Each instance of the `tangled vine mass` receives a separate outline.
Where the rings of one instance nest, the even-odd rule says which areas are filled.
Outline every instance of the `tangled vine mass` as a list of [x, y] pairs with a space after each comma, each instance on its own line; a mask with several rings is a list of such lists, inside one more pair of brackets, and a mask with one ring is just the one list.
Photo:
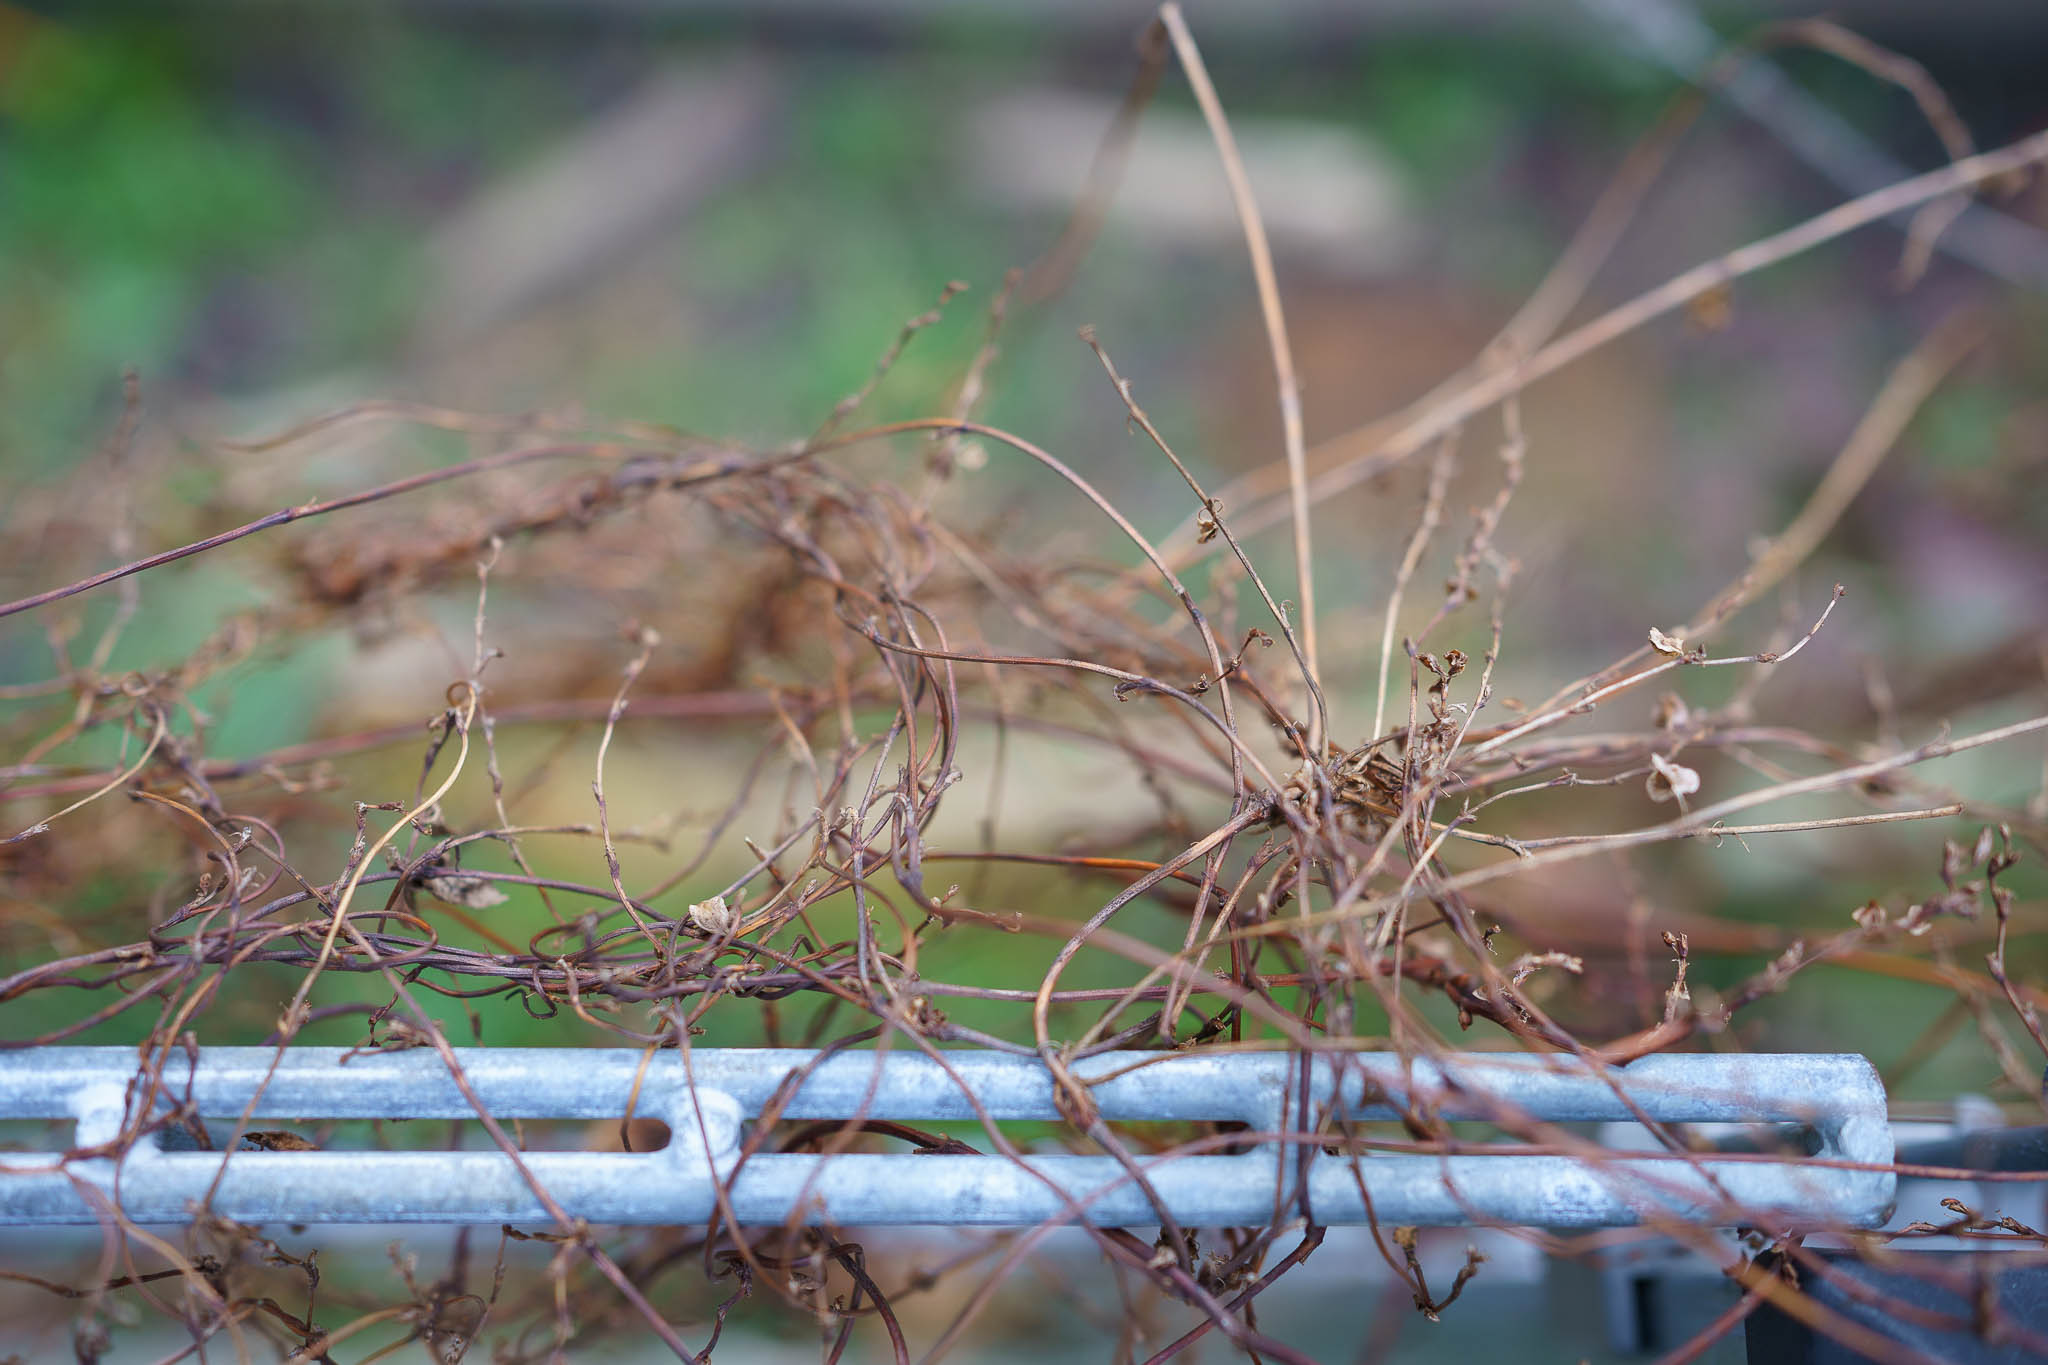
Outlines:
[[[251, 462], [432, 429], [468, 443], [464, 459], [268, 513], [231, 478], [197, 504], [169, 493], [174, 467], [138, 459], [143, 389], [132, 377], [118, 429], [72, 485], [17, 500], [15, 571], [78, 559], [117, 565], [8, 603], [10, 661], [46, 647], [53, 666], [6, 689], [0, 1046], [133, 1042], [142, 1086], [189, 1048], [225, 1042], [439, 1050], [515, 1037], [652, 1050], [746, 1041], [821, 1048], [996, 1049], [1044, 1060], [1066, 1119], [1042, 1144], [1137, 1161], [1217, 1142], [1219, 1125], [1107, 1123], [1070, 1067], [1102, 1050], [1533, 1051], [1607, 1064], [1735, 1038], [1743, 1012], [1824, 963], [1949, 988], [2018, 1093], [2038, 1093], [2041, 993], [2006, 963], [2025, 916], [2006, 872], [2044, 839], [2044, 816], [1948, 789], [1923, 765], [1968, 750], [2038, 747], [2048, 716], [1892, 743], [1760, 717], [1760, 697], [1856, 599], [1798, 573], [1930, 392], [1984, 337], [1977, 317], [1942, 324], [1897, 364], [1823, 484], [1685, 624], [1636, 628], [1634, 649], [1523, 703], [1501, 695], [1520, 598], [1546, 589], [1519, 572], [1515, 494], [1545, 469], [1518, 416], [1523, 388], [1658, 319], [1711, 303], [1740, 278], [1907, 209], [1922, 256], [1962, 197], [2048, 160], [2048, 135], [1977, 153], [1746, 246], [1568, 328], [1565, 322], [1699, 105], [1689, 96], [1644, 141], [1535, 299], [1472, 364], [1357, 443], [1309, 449], [1273, 266], [1217, 98], [1183, 22], [1169, 6], [1080, 213], [1046, 256], [995, 290], [946, 412], [860, 426], [896, 358], [939, 313], [910, 320], [866, 382], [807, 437], [767, 450], [567, 413], [496, 416], [369, 402], [216, 453]], [[191, 1333], [325, 1362], [373, 1341], [531, 1361], [650, 1333], [688, 1360], [713, 1356], [729, 1313], [815, 1326], [825, 1350], [939, 1356], [1023, 1292], [1008, 1233], [964, 1240], [944, 1257], [845, 1227], [503, 1228], [323, 1279], [319, 1231], [245, 1228], [196, 1209], [189, 1228], [154, 1233], [109, 1214], [103, 1258], [74, 1283], [8, 1268], [5, 1281], [70, 1321], [77, 1357], [96, 1360], [145, 1306]], [[1150, 87], [1176, 58], [1213, 126], [1245, 225], [1279, 397], [1272, 466], [1211, 487], [1118, 366], [1113, 338], [1083, 335], [1137, 448], [1183, 522], [1155, 539], [1096, 486], [1100, 452], [1058, 453], [979, 419], [1012, 314], [1066, 288]], [[1287, 1217], [1261, 1228], [1086, 1233], [1123, 1288], [1122, 1359], [1166, 1358], [1216, 1337], [1259, 1359], [1306, 1359], [1259, 1317], [1260, 1295], [1318, 1249], [1324, 1233]], [[1821, 908], [1833, 928], [1797, 934], [1663, 916], [1648, 876], [1677, 845], [1739, 850], [1891, 821], [1926, 847], [1926, 882], [1886, 900]], [[368, 650], [426, 637], [444, 688], [403, 723], [321, 734], [243, 757], [216, 752], [224, 681], [337, 636]], [[1562, 946], [1523, 889], [1585, 859], [1628, 891], [1630, 947], [1602, 959]], [[1025, 1139], [861, 1120], [755, 1126], [753, 1149], [1024, 1151]], [[1760, 1217], [1739, 1254], [1700, 1228], [1660, 1228], [1708, 1251], [1746, 1295], [1834, 1328], [1798, 1291], [1801, 1236]], [[138, 621], [208, 590], [212, 564], [253, 585], [175, 656], [117, 668]], [[1314, 567], [1385, 577], [1378, 632], [1361, 651], [1318, 638]], [[1332, 549], [1317, 505], [1366, 481], [1416, 507], [1405, 542]], [[1325, 1120], [1307, 1139], [1331, 1152], [1444, 1151], [1468, 1139], [1422, 1110], [1391, 1126]], [[982, 491], [1003, 464], [1067, 501], [1086, 538], [1041, 537], [1007, 524]], [[1389, 1272], [1430, 1318], [1487, 1275], [1476, 1252], [1448, 1284], [1426, 1276], [1415, 1229], [1372, 1228]], [[620, 797], [620, 768], [655, 735], [682, 756], [660, 817]], [[1495, 1143], [1583, 1151], [1583, 1139], [1502, 1113]], [[2043, 1245], [2039, 1231], [1965, 1210], [1954, 1231]], [[135, 1121], [124, 1143], [189, 1123], [174, 1104]], [[1453, 505], [1460, 467], [1490, 485], [1470, 508]], [[1632, 823], [1572, 833], [1578, 810]], [[1709, 705], [1692, 679], [1736, 676]], [[290, 1146], [243, 1123], [230, 1142]], [[2019, 669], [1998, 695], [2040, 695]]]

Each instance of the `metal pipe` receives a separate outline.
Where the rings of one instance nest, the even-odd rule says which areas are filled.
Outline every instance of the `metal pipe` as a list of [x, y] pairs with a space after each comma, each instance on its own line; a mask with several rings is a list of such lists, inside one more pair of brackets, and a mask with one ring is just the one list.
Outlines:
[[[1887, 1216], [1895, 1185], [1883, 1087], [1859, 1056], [1656, 1056], [1613, 1070], [1558, 1056], [1464, 1054], [1437, 1063], [1384, 1054], [1106, 1053], [1071, 1064], [1107, 1120], [1243, 1124], [1233, 1152], [1139, 1154], [1135, 1174], [1116, 1156], [760, 1153], [741, 1159], [747, 1124], [782, 1099], [781, 1119], [1060, 1120], [1052, 1076], [1038, 1059], [986, 1052], [715, 1050], [456, 1049], [457, 1064], [480, 1105], [500, 1119], [621, 1119], [630, 1113], [666, 1120], [672, 1141], [651, 1153], [453, 1151], [168, 1151], [153, 1132], [170, 1116], [220, 1120], [473, 1119], [477, 1113], [435, 1051], [348, 1054], [333, 1048], [212, 1048], [167, 1056], [155, 1086], [141, 1084], [133, 1049], [49, 1047], [0, 1054], [0, 1118], [73, 1119], [77, 1155], [0, 1155], [0, 1224], [92, 1223], [114, 1204], [135, 1222], [184, 1223], [205, 1199], [216, 1213], [245, 1222], [545, 1222], [534, 1181], [573, 1216], [604, 1223], [685, 1224], [710, 1219], [723, 1199], [738, 1222], [1019, 1226], [1066, 1219], [1113, 1226], [1157, 1224], [1162, 1203], [1183, 1227], [1257, 1226], [1299, 1217], [1321, 1224], [1614, 1226], [1666, 1215], [1720, 1224], [1877, 1225]], [[1666, 1154], [1336, 1155], [1346, 1123], [1385, 1121], [1404, 1114], [1505, 1125], [1593, 1120], [1800, 1124], [1817, 1135], [1816, 1159], [1728, 1160]]]

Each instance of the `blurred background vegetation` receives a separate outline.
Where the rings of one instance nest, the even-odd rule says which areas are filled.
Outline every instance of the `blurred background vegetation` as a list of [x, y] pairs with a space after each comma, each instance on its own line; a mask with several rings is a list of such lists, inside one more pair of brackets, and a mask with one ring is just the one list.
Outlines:
[[[144, 427], [133, 458], [161, 479], [139, 554], [221, 529], [213, 507], [325, 497], [464, 457], [459, 434], [389, 432], [280, 456], [221, 447], [370, 395], [477, 412], [578, 412], [768, 446], [801, 439], [864, 381], [896, 330], [958, 279], [971, 288], [914, 342], [863, 413], [872, 421], [942, 412], [981, 339], [989, 297], [1054, 238], [1131, 72], [1143, 8], [924, 4], [308, 4], [0, 6], [0, 596], [17, 597], [112, 562], [106, 508], [120, 488], [76, 477], [119, 419], [123, 370], [140, 374]], [[1900, 234], [1877, 227], [1739, 284], [1722, 309], [1655, 326], [1539, 385], [1526, 400], [1532, 475], [1503, 536], [1523, 564], [1501, 690], [1541, 697], [1687, 615], [1798, 509], [1894, 363], [1943, 316], [1976, 307], [1994, 339], [1944, 386], [1799, 580], [1784, 613], [1805, 622], [1835, 580], [1851, 590], [1831, 625], [1758, 701], [1849, 746], [1990, 726], [2041, 710], [2048, 531], [2048, 200], [2038, 184], [2001, 208], [2034, 231], [2033, 277], [2013, 282], [1943, 255], [1911, 290], [1896, 281]], [[1542, 277], [1619, 162], [1682, 84], [1598, 6], [1462, 3], [1189, 7], [1271, 216], [1313, 442], [1394, 411], [1469, 359]], [[1168, 74], [1105, 234], [1063, 294], [1012, 316], [983, 414], [1081, 466], [1147, 530], [1162, 534], [1191, 510], [1172, 474], [1135, 443], [1076, 326], [1092, 324], [1196, 471], [1217, 482], [1277, 458], [1280, 444], [1256, 300], [1217, 169], [1179, 74]], [[1745, 978], [1794, 932], [1838, 930], [1866, 897], [1896, 905], [1934, 890], [1940, 837], [1973, 838], [1959, 823], [1668, 852], [1654, 886], [1620, 886], [1607, 866], [1541, 889], [1555, 947], [1597, 952], [1644, 899], [1724, 950], [1695, 969], [1704, 986]], [[215, 758], [424, 720], [467, 651], [475, 585], [463, 579], [383, 619], [268, 643], [201, 692]], [[1583, 315], [1844, 197], [1769, 129], [1712, 109], [1595, 283]], [[1916, 1052], [1955, 1001], [1944, 986], [1822, 968], [1741, 1018], [1744, 1047], [1867, 1051], [1914, 1098], [1994, 1087], [1998, 1069], [1965, 1019]], [[2048, 122], [2048, 27], [2032, 5], [1837, 5], [1848, 25], [1925, 63], [1984, 147]], [[1422, 486], [1415, 467], [1317, 507], [1324, 638], [1348, 681], [1337, 708], [1363, 739], [1380, 606]], [[608, 696], [630, 651], [617, 635], [659, 585], [622, 568], [616, 602], [562, 601], [512, 563], [492, 586], [510, 652], [495, 677], [508, 696]], [[614, 821], [705, 834], [756, 742], [712, 726], [644, 720], [611, 759]], [[21, 852], [0, 863], [0, 967], [137, 934], [159, 873], [111, 862], [55, 902]], [[187, 656], [234, 611], [274, 599], [273, 550], [250, 548], [150, 575], [111, 665], [141, 669]], [[1797, 82], [1913, 170], [1939, 163], [1942, 149], [1905, 95], [1823, 55], [1776, 57]], [[1000, 458], [971, 475], [970, 518], [1080, 537], [1068, 493]], [[527, 728], [505, 740], [508, 772], [579, 745], [528, 819], [588, 820], [589, 725]], [[94, 596], [0, 627], [0, 684], [48, 678], [53, 621], [89, 642], [117, 607]], [[2043, 821], [2039, 744], [1950, 761], [1938, 781]], [[1053, 844], [1091, 816], [1070, 800], [1071, 758], [1048, 749], [1012, 814]], [[225, 999], [208, 1014], [208, 1042], [256, 1041], [273, 1027], [284, 988]], [[1034, 977], [1051, 944], [948, 943], [946, 969]], [[352, 789], [410, 790], [419, 744], [338, 758]], [[1074, 882], [1004, 875], [984, 897], [1060, 914]], [[567, 1042], [574, 1028], [494, 1006], [484, 1040]], [[1484, 499], [1490, 428], [1476, 436], [1452, 509]], [[1781, 13], [1770, 6], [1709, 6], [1704, 17], [1725, 36]], [[748, 855], [733, 838], [679, 896], [706, 893]], [[707, 1043], [759, 1042], [753, 1014], [713, 1014]], [[1644, 819], [1619, 797], [1587, 796], [1585, 829]], [[0, 1003], [0, 1036], [62, 1023], [40, 995], [31, 1018]], [[496, 923], [518, 940], [547, 922], [540, 906], [514, 902]], [[534, 847], [536, 869], [588, 869], [590, 849]], [[74, 765], [112, 761], [117, 737], [94, 735], [63, 753]], [[275, 537], [345, 538], [374, 508]], [[1757, 611], [1727, 638], [1762, 642], [1778, 616]], [[308, 1041], [357, 1042], [360, 1019], [340, 1019]], [[2042, 881], [2026, 868], [2026, 925], [2038, 929]], [[1009, 1032], [1022, 1009], [955, 1016]], [[717, 681], [711, 663], [685, 656], [674, 674]], [[1285, 535], [1265, 535], [1254, 552], [1284, 564]], [[2015, 952], [2037, 981], [2044, 959], [2029, 938]], [[140, 1020], [75, 1040], [128, 1041]]]

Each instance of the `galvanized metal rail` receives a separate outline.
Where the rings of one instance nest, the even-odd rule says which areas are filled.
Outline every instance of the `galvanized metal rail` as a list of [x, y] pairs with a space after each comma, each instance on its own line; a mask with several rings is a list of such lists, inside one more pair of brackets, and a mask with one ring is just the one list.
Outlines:
[[[1161, 1203], [1183, 1227], [1253, 1226], [1303, 1216], [1318, 1224], [1618, 1226], [1666, 1215], [1724, 1226], [1764, 1219], [1805, 1226], [1877, 1226], [1894, 1202], [1893, 1145], [1881, 1083], [1867, 1060], [1855, 1055], [1654, 1056], [1612, 1071], [1560, 1057], [1465, 1054], [1439, 1065], [1384, 1054], [1104, 1053], [1072, 1065], [1108, 1121], [1226, 1121], [1244, 1125], [1236, 1151], [1137, 1157], [1143, 1180], [1110, 1155], [997, 1155], [741, 1152], [745, 1128], [791, 1083], [778, 1116], [796, 1120], [1059, 1120], [1052, 1077], [1038, 1059], [988, 1052], [914, 1053], [697, 1050], [456, 1049], [460, 1070], [477, 1100], [498, 1119], [620, 1119], [629, 1113], [666, 1120], [672, 1140], [658, 1152], [466, 1151], [177, 1151], [140, 1132], [172, 1113], [231, 1122], [476, 1118], [476, 1109], [433, 1050], [348, 1054], [333, 1048], [204, 1048], [196, 1066], [175, 1052], [146, 1094], [133, 1049], [46, 1047], [0, 1054], [0, 1118], [75, 1120], [74, 1155], [0, 1152], [0, 1224], [97, 1223], [113, 1205], [137, 1223], [184, 1223], [201, 1207], [250, 1223], [483, 1223], [548, 1221], [535, 1181], [570, 1215], [598, 1223], [685, 1224], [707, 1220], [722, 1203], [739, 1223], [1020, 1226], [1065, 1219], [1118, 1227], [1158, 1224]], [[1812, 1136], [1811, 1157], [1730, 1159], [1662, 1154], [1331, 1154], [1300, 1138], [1328, 1119], [1392, 1120], [1405, 1105], [1449, 1119], [1798, 1125]]]

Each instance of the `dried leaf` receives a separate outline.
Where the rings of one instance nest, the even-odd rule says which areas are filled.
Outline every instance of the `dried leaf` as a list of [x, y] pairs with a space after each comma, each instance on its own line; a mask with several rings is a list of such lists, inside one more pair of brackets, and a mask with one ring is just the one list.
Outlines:
[[1685, 653], [1685, 642], [1682, 638], [1668, 635], [1653, 626], [1648, 633], [1648, 641], [1654, 649], [1663, 654], [1682, 657]]
[[245, 1132], [240, 1140], [244, 1148], [265, 1151], [308, 1151], [319, 1150], [318, 1144], [298, 1134], [283, 1130], [256, 1130]]

